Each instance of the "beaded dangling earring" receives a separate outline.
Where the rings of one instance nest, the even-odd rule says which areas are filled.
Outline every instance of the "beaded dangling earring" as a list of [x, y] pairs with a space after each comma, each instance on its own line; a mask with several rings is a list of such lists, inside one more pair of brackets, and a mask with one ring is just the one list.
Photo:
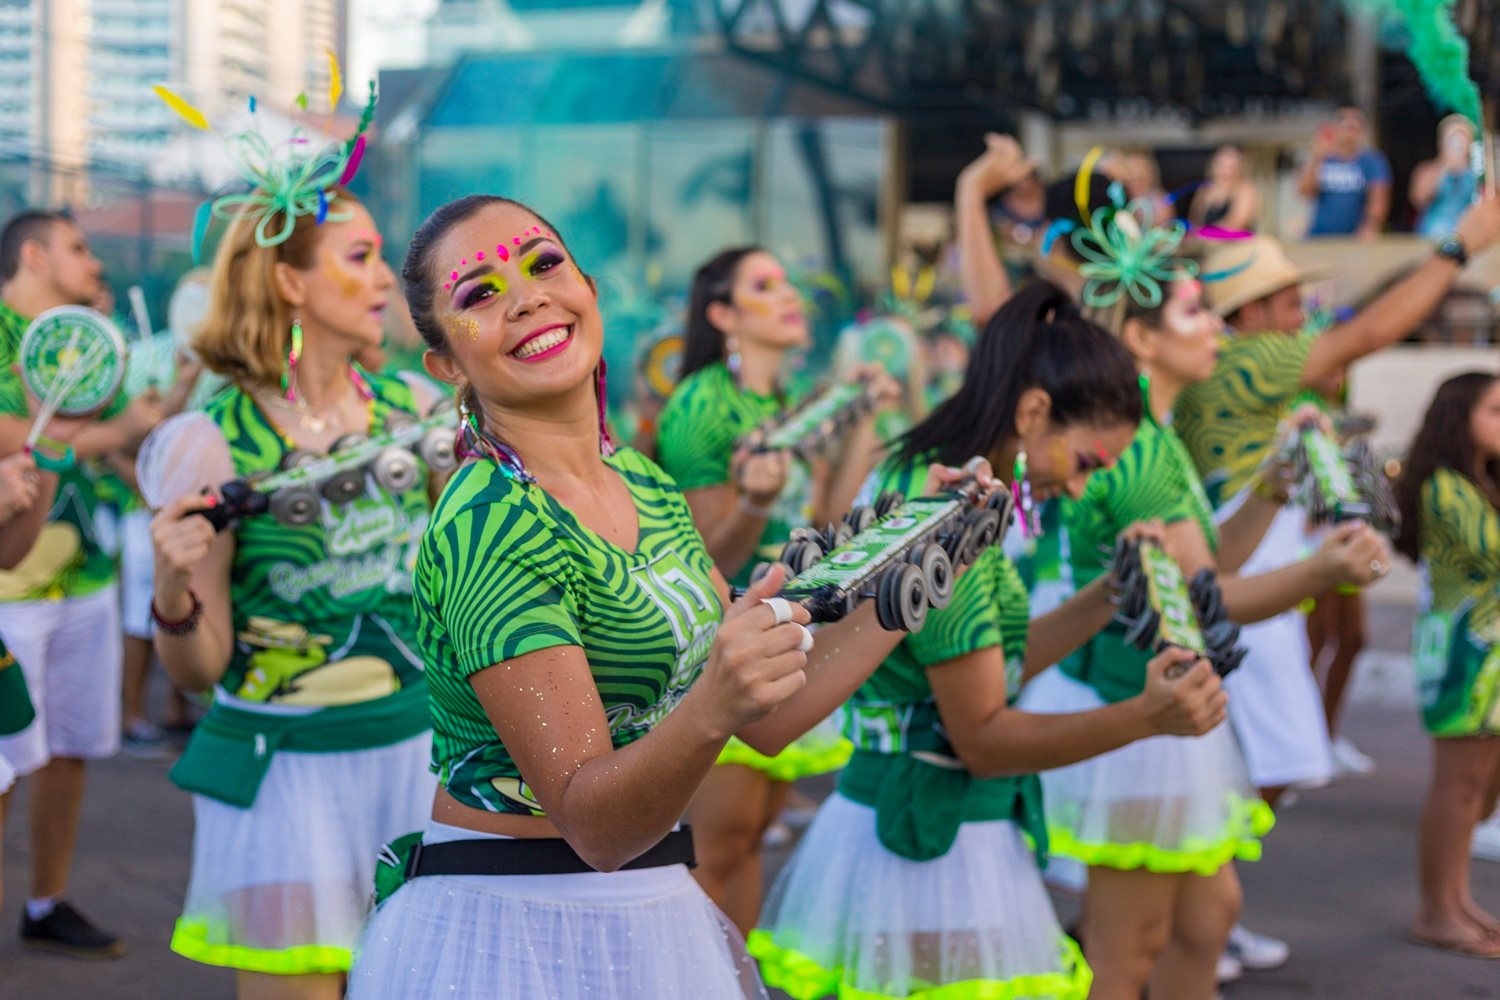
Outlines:
[[457, 412], [459, 418], [455, 446], [455, 451], [460, 458], [477, 457], [481, 454], [481, 437], [477, 421], [468, 403], [468, 387], [460, 387], [457, 392]]
[[608, 430], [606, 417], [607, 407], [606, 377], [607, 363], [601, 358], [596, 369], [596, 395], [601, 453], [607, 457], [614, 454], [615, 448]]
[[727, 353], [726, 360], [726, 366], [731, 374], [737, 377], [741, 368], [741, 357], [737, 340], [731, 336], [725, 339], [725, 345]]
[[491, 435], [484, 434], [476, 416], [477, 404], [471, 405], [469, 401], [470, 386], [459, 390], [457, 405], [459, 417], [459, 427], [455, 449], [460, 459], [475, 458], [488, 458], [495, 461], [502, 474], [515, 481], [525, 484], [533, 484], [537, 481], [526, 469], [523, 461], [515, 450]]
[[294, 315], [292, 322], [287, 367], [282, 378], [282, 388], [286, 399], [290, 402], [297, 402], [295, 367], [302, 353], [303, 343], [303, 333], [300, 317]]
[[1040, 533], [1039, 519], [1035, 509], [1027, 469], [1027, 454], [1023, 446], [1017, 453], [1013, 469], [1012, 494], [1019, 513], [1022, 530], [1025, 537], [1034, 537]]

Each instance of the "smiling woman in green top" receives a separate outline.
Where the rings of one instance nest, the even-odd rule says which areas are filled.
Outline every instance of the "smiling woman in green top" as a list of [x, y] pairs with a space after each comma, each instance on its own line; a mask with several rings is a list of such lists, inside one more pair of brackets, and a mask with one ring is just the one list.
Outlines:
[[[681, 487], [716, 568], [739, 586], [747, 583], [755, 564], [775, 560], [793, 528], [836, 521], [847, 511], [862, 480], [874, 464], [878, 442], [875, 414], [866, 414], [850, 432], [833, 462], [804, 463], [787, 452], [751, 454], [736, 446], [743, 435], [799, 403], [803, 397], [784, 383], [783, 369], [790, 354], [808, 346], [808, 325], [800, 294], [774, 256], [753, 246], [723, 250], [700, 268], [691, 287], [681, 379], [661, 414], [658, 441], [660, 465]], [[735, 740], [730, 741], [691, 811], [701, 857], [694, 875], [743, 932], [753, 927], [761, 902], [760, 843], [795, 779], [838, 769], [848, 758], [849, 746], [830, 725], [812, 732], [772, 759]], [[900, 387], [881, 374], [881, 394], [894, 401]]]
[[1477, 822], [1494, 811], [1500, 790], [1500, 643], [1500, 379], [1487, 372], [1471, 372], [1453, 377], [1439, 387], [1411, 447], [1396, 491], [1403, 519], [1397, 545], [1402, 554], [1419, 562], [1426, 584], [1413, 644], [1424, 722], [1434, 742], [1432, 779], [1420, 827], [1420, 907], [1412, 934], [1417, 941], [1466, 955], [1500, 958], [1500, 920], [1477, 905], [1469, 888], [1470, 841]]
[[437, 503], [414, 569], [418, 638], [430, 690], [434, 765], [441, 779], [427, 830], [392, 847], [380, 886], [385, 899], [368, 928], [349, 996], [401, 1000], [443, 995], [509, 998], [721, 998], [764, 995], [740, 939], [690, 876], [691, 836], [674, 828], [730, 735], [772, 755], [830, 713], [860, 684], [901, 638], [876, 627], [872, 604], [821, 631], [813, 647], [804, 609], [769, 598], [781, 584], [775, 569], [733, 605], [677, 486], [659, 467], [632, 449], [614, 449], [601, 421], [603, 328], [596, 292], [553, 227], [529, 208], [506, 198], [475, 195], [439, 208], [414, 235], [402, 273], [414, 319], [428, 346], [427, 370], [458, 389], [464, 410], [462, 445], [474, 461], [460, 468]]

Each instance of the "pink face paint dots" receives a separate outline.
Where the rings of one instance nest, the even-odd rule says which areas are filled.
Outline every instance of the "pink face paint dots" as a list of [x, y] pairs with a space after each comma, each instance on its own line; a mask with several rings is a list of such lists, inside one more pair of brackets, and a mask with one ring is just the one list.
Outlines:
[[509, 252], [503, 243], [501, 244], [497, 244], [495, 250], [496, 255], [503, 261], [509, 261]]

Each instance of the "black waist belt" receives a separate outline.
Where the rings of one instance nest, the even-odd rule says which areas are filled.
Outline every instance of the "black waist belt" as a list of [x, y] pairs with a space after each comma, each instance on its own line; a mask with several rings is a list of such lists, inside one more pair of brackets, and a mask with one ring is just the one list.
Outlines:
[[[429, 844], [417, 843], [409, 856], [405, 872], [406, 878], [442, 875], [480, 875], [485, 876], [571, 874], [596, 871], [563, 839], [494, 839], [484, 838]], [[697, 866], [690, 826], [672, 832], [643, 854], [621, 866], [621, 870], [645, 869], [683, 864], [690, 868]]]

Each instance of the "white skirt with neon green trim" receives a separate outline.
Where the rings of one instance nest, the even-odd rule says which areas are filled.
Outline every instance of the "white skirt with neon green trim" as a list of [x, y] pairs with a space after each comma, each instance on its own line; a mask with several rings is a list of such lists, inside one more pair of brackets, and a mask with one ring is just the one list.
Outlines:
[[241, 809], [195, 794], [193, 866], [185, 904], [171, 942], [172, 951], [199, 962], [270, 974], [334, 973], [347, 971], [373, 895], [375, 861], [383, 844], [423, 826], [430, 814], [436, 782], [428, 769], [431, 735], [426, 733], [387, 747], [336, 753], [277, 753], [250, 809]]
[[715, 762], [719, 765], [742, 765], [764, 773], [773, 781], [790, 782], [803, 778], [840, 770], [847, 764], [852, 754], [853, 744], [842, 736], [835, 720], [831, 718], [822, 722], [774, 757], [763, 755], [738, 739], [732, 737]]
[[[1232, 728], [1226, 724], [1199, 738], [1151, 737], [1077, 764], [1043, 773], [1042, 778], [1051, 852], [1086, 864], [1126, 870], [1143, 869], [1165, 873], [1192, 872], [1209, 876], [1231, 860], [1259, 860], [1260, 838], [1275, 822], [1270, 810], [1252, 788]], [[1035, 677], [1023, 690], [1018, 707], [1030, 712], [1059, 713], [1089, 711], [1105, 704], [1093, 689], [1052, 667]]]
[[[349, 979], [348, 1000], [628, 1000], [767, 1000], [754, 964], [745, 953], [743, 939], [693, 879], [685, 865], [613, 872], [510, 876], [426, 876], [408, 880], [371, 916]], [[423, 841], [427, 843], [486, 836], [431, 822]]]
[[1004, 820], [963, 824], [948, 855], [926, 862], [909, 861], [883, 848], [877, 836], [874, 810], [835, 794], [825, 801], [799, 847], [773, 888], [759, 927], [748, 940], [767, 984], [798, 1000], [837, 996], [841, 1000], [1018, 1000], [1083, 1000], [1093, 978], [1079, 951], [1059, 925], [1030, 849], [1016, 824]]

